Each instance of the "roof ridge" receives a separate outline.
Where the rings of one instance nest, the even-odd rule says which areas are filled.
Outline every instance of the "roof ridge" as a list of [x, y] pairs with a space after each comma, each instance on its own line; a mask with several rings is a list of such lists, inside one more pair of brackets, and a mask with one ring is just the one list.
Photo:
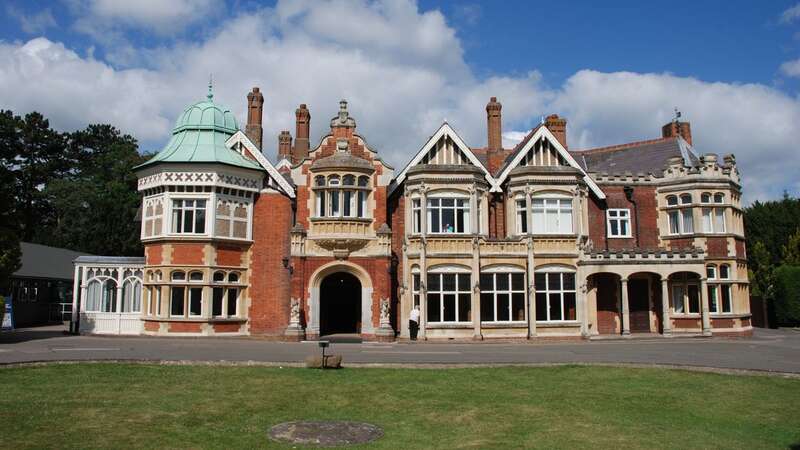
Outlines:
[[593, 148], [580, 150], [572, 150], [571, 152], [584, 155], [611, 152], [653, 143], [664, 142], [677, 139], [678, 138], [674, 137], [664, 137], [646, 140], [636, 141], [628, 143]]

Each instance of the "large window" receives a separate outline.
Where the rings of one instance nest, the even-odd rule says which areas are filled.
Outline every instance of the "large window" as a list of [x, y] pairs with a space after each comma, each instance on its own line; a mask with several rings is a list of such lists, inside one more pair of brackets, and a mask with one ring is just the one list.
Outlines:
[[[198, 317], [202, 315], [203, 293], [203, 288], [200, 286], [193, 286], [194, 283], [202, 283], [203, 277], [202, 272], [190, 272], [187, 285], [176, 285], [170, 286], [170, 316], [175, 317]], [[171, 281], [174, 283], [186, 283], [186, 276], [185, 272], [176, 271], [171, 273]]]
[[731, 290], [732, 286], [730, 282], [730, 266], [723, 264], [718, 267], [714, 265], [707, 265], [707, 270], [709, 305], [710, 314], [728, 313], [732, 313], [732, 297]]
[[699, 281], [696, 275], [688, 273], [679, 273], [671, 277], [671, 295], [673, 310], [675, 314], [684, 314], [688, 313], [695, 314], [700, 312], [700, 290]]
[[480, 277], [481, 301], [481, 321], [486, 322], [526, 321], [524, 273], [482, 273]]
[[516, 209], [516, 230], [518, 235], [520, 235], [528, 233], [527, 207], [525, 199], [518, 199], [515, 201]]
[[87, 284], [86, 295], [87, 295], [85, 309], [86, 312], [116, 312], [117, 286], [115, 279], [107, 279], [103, 280], [94, 279]]
[[627, 238], [631, 237], [630, 213], [630, 209], [609, 209], [607, 212], [607, 218], [608, 236], [614, 238]]
[[563, 321], [576, 320], [576, 303], [575, 272], [550, 271], [552, 272], [537, 272], [534, 276], [536, 308], [536, 321]]
[[187, 234], [201, 234], [205, 233], [206, 212], [206, 201], [198, 199], [174, 199], [172, 205], [172, 233]]
[[667, 203], [668, 207], [678, 207], [668, 210], [669, 228], [669, 233], [673, 235], [686, 234], [690, 234], [694, 233], [693, 211], [691, 207], [686, 205], [691, 205], [692, 199], [691, 194], [681, 194], [679, 203], [679, 196], [672, 195], [667, 197]]
[[469, 273], [429, 273], [427, 277], [427, 323], [444, 323], [471, 322], [471, 286]]
[[470, 217], [469, 200], [465, 198], [445, 198], [428, 198], [427, 205], [428, 232], [433, 234], [462, 233], [470, 233]]
[[238, 301], [240, 290], [238, 273], [232, 273], [226, 274], [220, 271], [214, 273], [213, 282], [215, 285], [212, 292], [213, 296], [212, 303], [212, 317], [234, 317], [238, 316]]
[[248, 230], [248, 205], [242, 202], [232, 201], [220, 199], [217, 203], [216, 214], [215, 234], [218, 236], [245, 239], [248, 237], [247, 228]]
[[316, 176], [314, 180], [316, 217], [350, 217], [367, 218], [367, 201], [369, 194], [369, 177], [365, 176], [356, 177], [348, 174], [343, 176], [331, 175], [327, 179], [323, 176]]
[[126, 313], [136, 313], [141, 311], [141, 291], [142, 287], [141, 282], [136, 279], [129, 278], [123, 282], [122, 297], [123, 295], [122, 307], [121, 312]]
[[572, 206], [572, 199], [567, 197], [535, 197], [532, 199], [533, 219], [533, 232], [536, 234], [573, 234]]
[[[704, 233], [726, 233], [725, 214], [725, 207], [702, 207], [702, 224]], [[709, 193], [703, 193], [701, 196], [701, 203], [706, 204], [722, 204], [724, 200], [724, 194], [718, 193], [713, 195]]]
[[417, 234], [421, 233], [422, 227], [422, 222], [421, 224], [422, 216], [422, 212], [421, 203], [420, 199], [412, 199], [412, 221], [413, 225], [412, 232], [413, 234]]

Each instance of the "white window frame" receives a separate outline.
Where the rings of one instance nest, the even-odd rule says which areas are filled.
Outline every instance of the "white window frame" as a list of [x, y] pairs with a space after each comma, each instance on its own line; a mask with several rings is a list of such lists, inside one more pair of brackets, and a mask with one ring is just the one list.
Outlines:
[[527, 202], [526, 198], [519, 198], [519, 197], [515, 199], [515, 209], [516, 227], [516, 231], [518, 235], [524, 235], [528, 233], [530, 226], [528, 223], [528, 213]]
[[[699, 279], [689, 279], [685, 275], [681, 278], [669, 280], [669, 290], [673, 313], [677, 315], [688, 315], [699, 314], [702, 309], [702, 297], [703, 293], [701, 292], [702, 286]], [[691, 311], [691, 303], [689, 297], [689, 286], [696, 286], [698, 298], [697, 307], [698, 307], [697, 311]], [[680, 303], [676, 302], [676, 293], [679, 289], [681, 293], [681, 299]], [[681, 310], [678, 310], [677, 305], [680, 305]]]
[[[607, 220], [608, 238], [632, 238], [630, 209], [626, 208], [612, 208], [607, 210], [606, 214]], [[613, 233], [613, 223], [617, 223], [617, 233]], [[620, 233], [623, 224], [625, 224], [625, 233]]]
[[[532, 228], [533, 234], [542, 235], [570, 235], [574, 234], [573, 198], [571, 196], [555, 194], [541, 194], [532, 197]], [[554, 230], [548, 228], [548, 219], [551, 215], [555, 215], [556, 226]], [[561, 224], [568, 218], [569, 224]]]
[[[433, 195], [427, 198], [426, 212], [427, 216], [427, 233], [434, 235], [462, 235], [471, 233], [471, 219], [470, 202], [469, 197], [464, 196], [446, 195]], [[454, 220], [452, 232], [445, 229], [445, 224], [443, 220], [443, 210], [453, 210], [453, 216]], [[433, 210], [438, 210], [438, 223], [434, 224], [440, 229], [437, 231], [433, 231], [434, 227], [433, 214]], [[463, 231], [457, 231], [457, 216], [461, 214], [463, 225]], [[441, 202], [453, 200], [453, 206], [443, 206]]]
[[[369, 177], [350, 174], [337, 174], [326, 176], [318, 175], [314, 177], [314, 184], [312, 188], [315, 197], [314, 204], [314, 218], [357, 218], [366, 219], [370, 218], [368, 211], [368, 201], [370, 192]], [[353, 177], [354, 184], [344, 184], [344, 178]], [[320, 178], [326, 181], [323, 186], [316, 183]], [[346, 198], [349, 192], [349, 200]]]
[[[730, 266], [727, 264], [718, 265], [707, 265], [707, 281], [709, 300], [709, 311], [711, 315], [730, 314], [733, 312], [733, 306], [732, 287]], [[727, 306], [724, 301], [725, 293], [727, 293], [728, 301]], [[727, 272], [727, 276], [723, 276], [723, 267]]]
[[[426, 322], [429, 324], [472, 324], [470, 319], [459, 321], [460, 316], [459, 295], [470, 295], [470, 311], [471, 309], [472, 281], [471, 273], [466, 270], [435, 270], [428, 273], [426, 283], [426, 298], [425, 307], [428, 308], [429, 304], [428, 298], [432, 295], [438, 295], [439, 313], [439, 320], [435, 321], [431, 320], [430, 311], [426, 309]], [[451, 321], [444, 320], [445, 302], [445, 295], [453, 295], [455, 298], [455, 320]], [[455, 277], [455, 291], [444, 291], [444, 276], [451, 276]], [[439, 276], [439, 290], [431, 290], [430, 277]], [[462, 286], [460, 278], [464, 275], [468, 276], [468, 281], [467, 286]], [[475, 310], [470, 312], [475, 315]]]
[[[504, 323], [519, 322], [523, 323], [527, 321], [528, 314], [526, 296], [526, 283], [524, 270], [514, 270], [512, 271], [485, 271], [480, 274], [481, 277], [487, 276], [491, 276], [492, 280], [492, 285], [490, 289], [485, 289], [481, 285], [481, 307], [484, 295], [491, 295], [493, 304], [494, 317], [490, 320], [483, 320], [482, 307], [479, 312], [482, 323]], [[514, 294], [521, 294], [523, 299], [523, 307], [524, 317], [521, 319], [514, 319], [513, 302], [513, 298]], [[498, 311], [501, 306], [504, 306], [508, 313], [508, 320], [503, 320], [498, 319]], [[505, 277], [508, 283], [506, 289], [498, 289], [498, 277]], [[522, 277], [522, 285], [520, 289], [514, 289], [513, 284], [513, 280], [514, 276]], [[498, 305], [498, 295], [508, 295], [506, 305]]]
[[412, 230], [412, 234], [420, 234], [422, 229], [422, 215], [421, 198], [411, 198], [411, 212]]
[[[171, 235], [188, 235], [201, 236], [209, 234], [211, 227], [209, 223], [209, 217], [213, 215], [208, 214], [211, 198], [207, 195], [194, 196], [186, 195], [174, 196], [169, 196], [169, 227]], [[190, 210], [193, 216], [191, 231], [176, 230], [176, 211], [180, 211], [182, 228], [185, 229], [185, 223], [186, 215]], [[203, 231], [199, 232], [196, 231], [196, 217], [197, 211], [203, 211]], [[205, 202], [202, 208], [196, 206], [198, 201]], [[192, 206], [187, 207], [184, 203], [188, 201], [193, 202]], [[175, 205], [178, 202], [182, 203], [179, 207]]]
[[[535, 289], [533, 303], [533, 308], [538, 308], [538, 303], [537, 294], [544, 294], [546, 302], [546, 318], [539, 317], [537, 310], [536, 322], [551, 323], [578, 322], [577, 278], [577, 272], [563, 268], [545, 268], [534, 271], [534, 276], [543, 275], [545, 279], [545, 287], [540, 286], [541, 283], [535, 283]], [[551, 294], [555, 294], [559, 295], [561, 319], [555, 319], [551, 318], [551, 311], [550, 300]], [[575, 319], [567, 319], [567, 314], [565, 308], [565, 294], [572, 294], [575, 299]], [[560, 281], [560, 289], [550, 289], [550, 275], [558, 274]], [[573, 289], [564, 289], [564, 275], [571, 275], [573, 278]]]
[[[216, 199], [217, 205], [214, 210], [215, 216], [215, 221], [228, 221], [228, 235], [219, 234], [219, 228], [215, 222], [215, 236], [233, 239], [239, 239], [246, 240], [251, 238], [251, 230], [252, 204], [240, 198], [229, 197], [222, 195], [218, 195]], [[245, 237], [234, 237], [234, 228], [236, 223], [245, 223]], [[229, 215], [217, 214], [217, 207], [220, 203], [224, 203], [229, 209]], [[245, 218], [235, 216], [234, 212], [237, 205], [245, 208]]]

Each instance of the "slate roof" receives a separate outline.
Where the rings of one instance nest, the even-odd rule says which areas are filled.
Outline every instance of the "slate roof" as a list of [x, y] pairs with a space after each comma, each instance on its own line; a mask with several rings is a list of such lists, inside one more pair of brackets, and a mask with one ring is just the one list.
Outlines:
[[11, 277], [49, 278], [67, 280], [72, 280], [74, 273], [73, 261], [86, 253], [38, 244], [22, 242], [20, 244], [22, 253], [21, 260], [21, 267]]
[[694, 167], [699, 165], [699, 159], [689, 144], [680, 137], [669, 137], [612, 146], [569, 152], [587, 172], [617, 174], [623, 174], [627, 172], [634, 174], [640, 173], [645, 174], [650, 173], [659, 176], [666, 167], [669, 159], [675, 157], [682, 157], [685, 166]]

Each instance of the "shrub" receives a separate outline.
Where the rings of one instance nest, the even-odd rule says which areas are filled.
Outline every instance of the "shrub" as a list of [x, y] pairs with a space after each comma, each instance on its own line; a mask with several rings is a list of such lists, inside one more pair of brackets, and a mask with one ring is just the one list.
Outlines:
[[777, 321], [779, 324], [790, 325], [800, 324], [800, 266], [795, 266], [783, 265], [775, 270], [775, 308]]

